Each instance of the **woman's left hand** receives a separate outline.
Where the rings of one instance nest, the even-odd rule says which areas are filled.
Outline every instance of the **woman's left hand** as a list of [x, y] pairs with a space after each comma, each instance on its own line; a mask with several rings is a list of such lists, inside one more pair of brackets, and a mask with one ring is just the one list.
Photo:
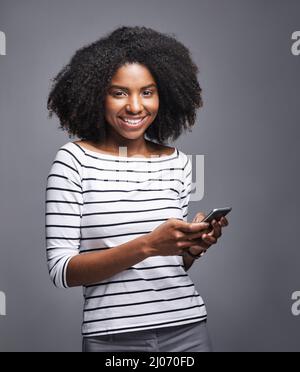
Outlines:
[[[218, 239], [222, 236], [222, 228], [228, 225], [228, 221], [226, 217], [222, 217], [219, 221], [213, 220], [212, 223], [212, 230], [206, 233], [204, 233], [200, 239], [196, 239], [194, 240], [195, 244], [189, 248], [189, 251], [194, 255], [200, 255], [201, 253], [205, 253], [208, 248], [212, 245], [217, 243]], [[204, 214], [200, 212], [195, 217], [192, 222], [200, 222], [205, 218]]]

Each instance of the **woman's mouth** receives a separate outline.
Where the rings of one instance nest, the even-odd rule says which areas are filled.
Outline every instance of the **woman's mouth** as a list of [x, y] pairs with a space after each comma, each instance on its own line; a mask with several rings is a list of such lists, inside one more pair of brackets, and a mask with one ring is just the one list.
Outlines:
[[136, 118], [118, 117], [120, 123], [123, 128], [127, 130], [130, 130], [135, 129], [133, 130], [140, 129], [145, 123], [149, 115], [147, 115], [143, 117]]

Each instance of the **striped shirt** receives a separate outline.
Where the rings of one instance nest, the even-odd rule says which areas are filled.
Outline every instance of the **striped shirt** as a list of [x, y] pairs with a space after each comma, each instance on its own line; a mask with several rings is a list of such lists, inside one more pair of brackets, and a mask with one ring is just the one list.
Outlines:
[[[66, 275], [67, 266], [71, 258], [79, 254], [104, 250], [120, 245], [148, 233], [170, 218], [187, 220], [192, 180], [192, 168], [190, 159], [187, 155], [175, 148], [173, 154], [161, 157], [126, 157], [101, 153], [87, 149], [73, 142], [68, 142], [58, 150], [47, 179], [46, 200], [46, 244], [49, 273], [54, 284], [60, 288], [67, 288]], [[205, 306], [184, 268], [182, 256], [154, 256], [147, 259], [103, 281], [84, 287], [84, 313], [82, 331], [83, 337], [126, 332], [186, 324], [204, 320], [206, 316]]]

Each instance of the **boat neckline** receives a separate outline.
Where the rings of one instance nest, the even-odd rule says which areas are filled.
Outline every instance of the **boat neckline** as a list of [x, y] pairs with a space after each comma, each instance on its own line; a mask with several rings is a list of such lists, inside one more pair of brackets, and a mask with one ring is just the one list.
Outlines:
[[161, 156], [157, 156], [155, 155], [151, 157], [140, 156], [136, 157], [132, 157], [120, 156], [111, 154], [107, 154], [92, 150], [88, 149], [77, 143], [73, 142], [70, 142], [74, 145], [75, 145], [80, 148], [83, 152], [92, 154], [97, 157], [102, 158], [126, 160], [141, 161], [159, 161], [169, 159], [174, 157], [178, 152], [177, 148], [174, 148], [174, 150], [172, 154]]

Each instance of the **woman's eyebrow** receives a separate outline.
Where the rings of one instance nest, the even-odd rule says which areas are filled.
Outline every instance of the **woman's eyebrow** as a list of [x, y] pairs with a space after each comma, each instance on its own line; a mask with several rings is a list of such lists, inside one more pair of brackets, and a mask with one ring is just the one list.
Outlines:
[[[110, 88], [116, 88], [125, 90], [129, 90], [129, 88], [117, 85], [111, 85]], [[152, 87], [156, 87], [156, 84], [152, 83], [153, 84], [150, 84], [141, 88], [142, 89], [144, 89]]]

